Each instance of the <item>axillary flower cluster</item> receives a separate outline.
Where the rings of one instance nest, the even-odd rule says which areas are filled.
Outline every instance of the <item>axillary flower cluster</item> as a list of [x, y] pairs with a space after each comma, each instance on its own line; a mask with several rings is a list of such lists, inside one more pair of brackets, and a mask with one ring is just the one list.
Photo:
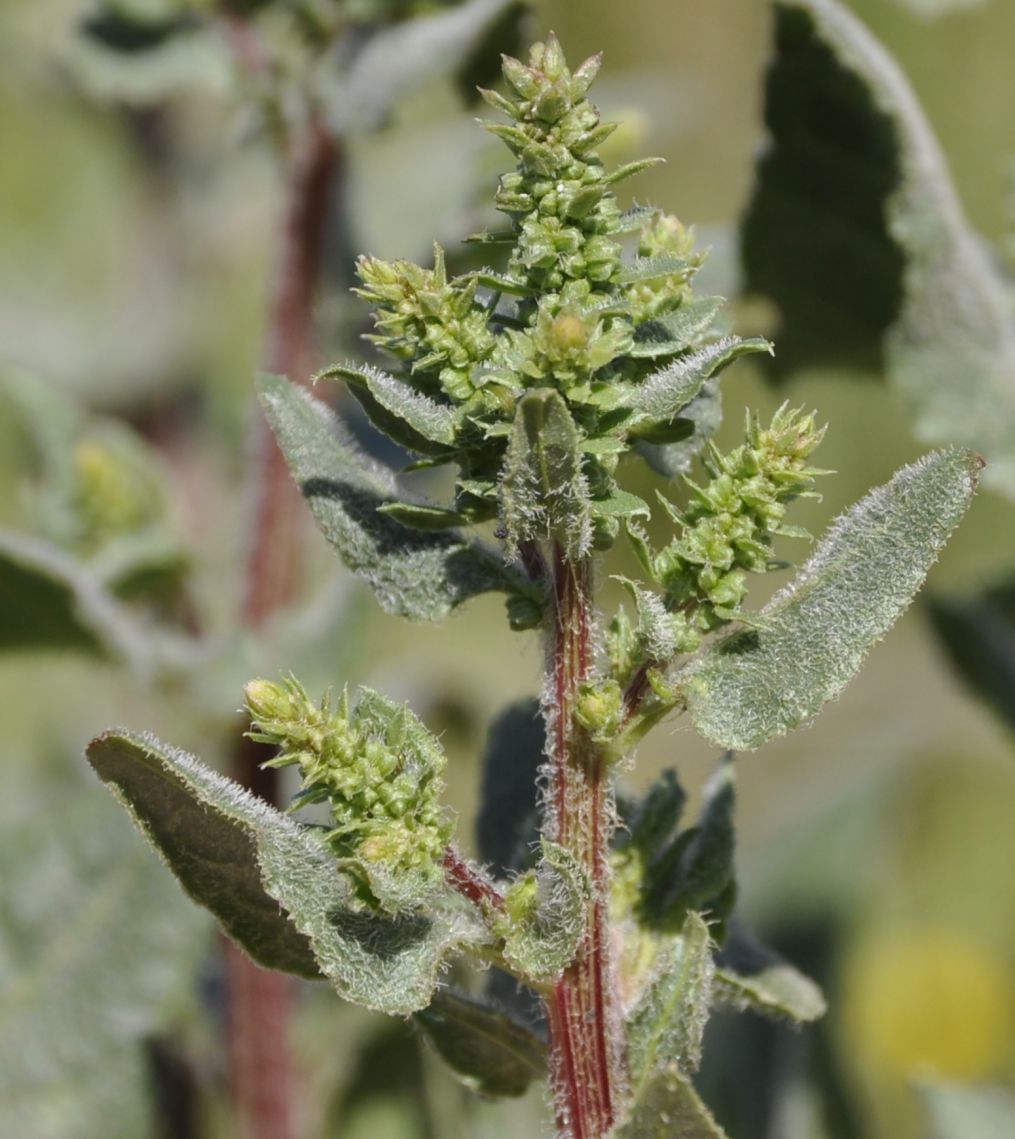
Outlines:
[[[505, 58], [506, 94], [483, 90], [483, 98], [508, 121], [486, 125], [515, 155], [516, 167], [500, 179], [494, 202], [509, 224], [468, 240], [502, 258], [501, 266], [451, 275], [439, 246], [431, 268], [366, 256], [358, 260], [359, 294], [375, 306], [375, 332], [367, 338], [393, 362], [391, 373], [347, 362], [328, 368], [319, 378], [343, 379], [376, 426], [411, 453], [411, 469], [452, 464], [458, 469], [452, 503], [389, 502], [379, 508], [405, 526], [430, 532], [499, 519], [507, 560], [519, 559], [533, 582], [533, 596], [511, 598], [508, 608], [513, 628], [530, 628], [546, 620], [538, 596], [549, 587], [542, 569], [552, 544], [574, 560], [608, 548], [626, 530], [648, 581], [626, 581], [638, 611], [635, 625], [620, 611], [608, 627], [606, 674], [584, 683], [578, 715], [593, 738], [605, 743], [629, 718], [621, 695], [633, 685], [652, 686], [656, 716], [666, 705], [665, 671], [678, 655], [695, 651], [703, 635], [743, 616], [747, 573], [771, 569], [774, 537], [803, 535], [784, 521], [787, 502], [807, 493], [817, 471], [807, 461], [822, 435], [811, 416], [782, 408], [767, 428], [748, 417], [745, 443], [727, 455], [706, 441], [716, 419], [718, 373], [741, 355], [772, 350], [766, 340], [730, 336], [721, 323], [722, 298], [695, 296], [693, 280], [705, 257], [694, 249], [694, 234], [674, 217], [644, 206], [621, 211], [613, 188], [657, 161], [649, 158], [608, 170], [596, 150], [615, 129], [585, 97], [601, 63], [596, 55], [571, 72], [555, 36], [533, 47], [528, 64]], [[247, 692], [259, 739], [282, 747], [276, 765], [299, 764], [305, 783], [299, 803], [329, 802], [336, 822], [328, 838], [341, 856], [436, 876], [450, 827], [436, 805], [440, 755], [392, 713], [379, 729], [372, 694], [350, 715], [345, 698], [337, 711], [314, 706], [293, 682], [280, 686], [257, 680]], [[653, 549], [642, 523], [653, 515], [648, 503], [617, 485], [618, 459], [631, 451], [681, 472], [703, 451], [708, 480], [702, 486], [685, 478], [689, 501], [681, 508], [659, 498], [675, 530], [662, 549]], [[398, 749], [414, 739], [414, 759]]]

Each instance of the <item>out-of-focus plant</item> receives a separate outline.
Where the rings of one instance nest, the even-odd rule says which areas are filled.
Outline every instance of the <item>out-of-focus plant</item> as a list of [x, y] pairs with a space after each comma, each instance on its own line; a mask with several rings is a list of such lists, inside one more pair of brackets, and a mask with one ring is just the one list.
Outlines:
[[[454, 276], [436, 246], [432, 267], [361, 257], [359, 293], [375, 307], [374, 342], [393, 370], [339, 363], [321, 377], [342, 380], [378, 429], [412, 455], [411, 468], [453, 467], [454, 500], [435, 504], [410, 496], [392, 472], [362, 457], [328, 407], [278, 374], [260, 379], [261, 401], [298, 487], [326, 538], [390, 613], [433, 622], [483, 592], [504, 593], [511, 628], [541, 632], [546, 660], [537, 731], [534, 701], [505, 713], [490, 744], [483, 822], [506, 864], [492, 871], [464, 857], [441, 799], [445, 759], [441, 743], [409, 709], [367, 689], [313, 699], [296, 677], [247, 683], [253, 741], [278, 749], [267, 766], [296, 768], [303, 787], [285, 814], [152, 736], [111, 731], [91, 743], [88, 756], [193, 897], [262, 966], [327, 981], [347, 1000], [390, 1014], [413, 1015], [454, 1071], [486, 1095], [512, 1095], [547, 1075], [559, 1135], [582, 1139], [722, 1135], [691, 1083], [711, 1008], [721, 1003], [806, 1022], [824, 1010], [817, 987], [733, 925], [734, 755], [801, 726], [843, 689], [871, 647], [905, 609], [973, 495], [982, 461], [970, 451], [950, 447], [903, 469], [837, 520], [794, 580], [756, 614], [745, 608], [748, 575], [780, 569], [775, 543], [808, 536], [787, 519], [793, 500], [815, 493], [811, 456], [824, 434], [811, 415], [783, 406], [767, 424], [748, 414], [742, 444], [724, 452], [714, 445], [720, 372], [743, 354], [770, 351], [767, 340], [737, 338], [723, 324], [720, 299], [696, 294], [694, 236], [674, 217], [652, 208], [619, 209], [613, 189], [654, 160], [607, 168], [597, 151], [612, 130], [586, 96], [601, 63], [597, 56], [572, 71], [553, 35], [522, 61], [504, 58], [504, 90], [482, 92], [501, 120], [489, 126], [516, 158], [494, 195], [506, 226], [473, 237], [496, 265]], [[685, 792], [670, 771], [639, 801], [617, 801], [614, 784], [641, 738], [664, 717], [684, 711], [701, 734], [725, 750], [695, 826], [680, 827]], [[600, 617], [597, 566], [622, 533], [631, 544], [642, 576], [622, 579], [633, 609]], [[512, 979], [528, 999], [496, 1004], [439, 983], [450, 959]], [[622, 486], [630, 453], [673, 475], [675, 486], [653, 506]], [[663, 545], [651, 542], [643, 523], [661, 510], [671, 529]], [[539, 795], [510, 776], [513, 766], [538, 774]]]
[[[926, 442], [973, 445], [987, 458], [984, 486], [1015, 499], [1015, 303], [1002, 249], [992, 249], [967, 221], [936, 138], [906, 78], [887, 52], [848, 11], [832, 0], [776, 0], [775, 54], [766, 83], [766, 120], [770, 141], [759, 162], [755, 191], [742, 226], [745, 288], [775, 301], [781, 326], [779, 354], [770, 364], [777, 380], [806, 369], [831, 367], [848, 373], [881, 375], [906, 401], [917, 437]], [[1015, 721], [1015, 631], [1012, 613], [1013, 584], [1009, 576], [972, 595], [930, 599], [929, 612], [947, 653], [965, 680], [1009, 726]], [[949, 5], [914, 2], [913, 7], [933, 13]]]

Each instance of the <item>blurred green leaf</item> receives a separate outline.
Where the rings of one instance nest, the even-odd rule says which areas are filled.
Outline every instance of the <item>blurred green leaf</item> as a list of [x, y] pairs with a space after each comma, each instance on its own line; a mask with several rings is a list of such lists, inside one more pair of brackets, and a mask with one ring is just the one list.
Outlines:
[[735, 800], [734, 768], [731, 756], [727, 756], [705, 792], [704, 801], [697, 825], [679, 833], [666, 847], [660, 845], [645, 873], [641, 914], [647, 925], [673, 931], [685, 924], [686, 915], [693, 911], [699, 911], [721, 921], [726, 917], [735, 893], [734, 864], [735, 834], [734, 816]]
[[1015, 732], [1015, 579], [969, 597], [930, 597], [928, 607], [933, 625], [952, 664], [973, 692], [988, 704], [1009, 728]]
[[802, 724], [845, 687], [874, 643], [882, 637], [907, 607], [972, 499], [981, 465], [977, 456], [965, 450], [952, 449], [931, 454], [899, 471], [890, 482], [869, 493], [831, 527], [795, 580], [759, 613], [759, 629], [737, 633], [710, 646], [675, 679], [686, 699], [696, 728], [711, 741], [736, 750], [752, 749]]
[[260, 964], [307, 977], [326, 976], [340, 995], [372, 1009], [392, 1013], [412, 1013], [428, 1004], [443, 960], [454, 948], [484, 940], [485, 930], [474, 911], [449, 890], [444, 897], [432, 899], [427, 912], [388, 918], [353, 906], [353, 889], [313, 828], [302, 827], [189, 756], [162, 745], [155, 738], [113, 732], [91, 741], [87, 756], [101, 778], [109, 784], [194, 900], [212, 911], [228, 933]]
[[339, 75], [334, 60], [319, 78], [331, 125], [338, 134], [376, 129], [382, 125], [399, 99], [427, 81], [444, 75], [468, 59], [483, 42], [488, 30], [511, 9], [522, 11], [518, 0], [466, 0], [444, 11], [431, 12], [379, 29], [356, 55], [346, 73]]
[[827, 1004], [820, 989], [814, 982], [770, 950], [761, 945], [734, 924], [727, 941], [720, 951], [716, 960], [714, 994], [716, 1001], [741, 1011], [748, 1009], [771, 1018], [788, 1020], [800, 1024], [818, 1020], [827, 1010]]
[[1015, 1132], [1015, 1095], [1008, 1089], [999, 1087], [941, 1084], [922, 1086], [920, 1090], [931, 1128], [929, 1139], [1009, 1139]]
[[687, 917], [680, 933], [664, 941], [658, 949], [653, 976], [641, 994], [627, 1023], [629, 1064], [633, 1088], [640, 1089], [659, 1071], [676, 1064], [685, 1072], [695, 1072], [700, 1065], [702, 1040], [711, 1004], [713, 975], [712, 946], [707, 925], [697, 913], [690, 913]]
[[429, 1007], [415, 1014], [414, 1020], [445, 1061], [466, 1086], [481, 1095], [493, 1097], [522, 1096], [532, 1082], [543, 1079], [546, 1073], [546, 1045], [538, 1036], [495, 1009], [447, 990], [437, 990]]
[[0, 828], [0, 871], [4, 884], [0, 908], [0, 1135], [52, 1139], [106, 1139], [113, 1131], [146, 1139], [152, 1132], [152, 1112], [143, 1048], [145, 1038], [167, 1028], [184, 1007], [210, 932], [206, 917], [186, 902], [120, 814], [101, 795], [76, 792], [71, 796], [49, 796], [44, 810], [27, 812]]
[[480, 804], [475, 827], [477, 850], [481, 860], [493, 866], [495, 873], [502, 875], [530, 868], [534, 847], [538, 839], [538, 774], [545, 757], [545, 727], [538, 699], [533, 697], [517, 701], [503, 710], [491, 725], [483, 756]]
[[743, 244], [748, 289], [771, 295], [781, 309], [783, 322], [776, 365], [784, 374], [802, 366], [851, 366], [885, 372], [912, 405], [917, 436], [932, 444], [951, 443], [974, 447], [988, 458], [985, 485], [1015, 496], [1015, 316], [1006, 283], [964, 216], [940, 149], [905, 77], [891, 57], [847, 9], [833, 0], [779, 0], [777, 7], [777, 54], [767, 82], [766, 114], [772, 144], [759, 165], [757, 188], [744, 225]]
[[88, 569], [55, 545], [24, 534], [0, 531], [0, 652], [14, 650], [77, 650], [127, 664], [143, 676], [151, 673], [151, 643], [142, 630]]
[[370, 584], [384, 610], [417, 620], [437, 620], [472, 596], [492, 590], [511, 591], [518, 581], [496, 552], [449, 531], [429, 533], [411, 529], [378, 510], [381, 506], [399, 501], [393, 475], [359, 454], [328, 407], [280, 376], [262, 376], [258, 382], [263, 406], [296, 480], [320, 528], [350, 570]]
[[625, 1118], [616, 1130], [616, 1139], [697, 1139], [725, 1139], [724, 1133], [696, 1092], [689, 1079], [676, 1068], [671, 1066], [657, 1074], [639, 1090]]
[[82, 19], [79, 30], [85, 38], [110, 51], [129, 55], [140, 54], [159, 48], [174, 36], [192, 29], [194, 25], [193, 16], [179, 14], [144, 17], [119, 5], [100, 5], [98, 9]]

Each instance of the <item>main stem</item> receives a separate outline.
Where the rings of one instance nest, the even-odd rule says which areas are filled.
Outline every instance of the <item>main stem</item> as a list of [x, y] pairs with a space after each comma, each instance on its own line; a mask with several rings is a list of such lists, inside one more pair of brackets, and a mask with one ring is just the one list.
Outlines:
[[551, 772], [547, 795], [546, 836], [568, 849], [586, 869], [594, 891], [586, 933], [577, 956], [547, 999], [550, 1045], [550, 1068], [558, 1133], [571, 1139], [605, 1139], [616, 1120], [623, 1045], [612, 974], [608, 914], [609, 872], [608, 847], [612, 823], [612, 809], [603, 758], [575, 717], [578, 686], [590, 676], [592, 661], [592, 559], [570, 560], [559, 546], [554, 549], [552, 571], [554, 618], [548, 664], [547, 716]]
[[[294, 146], [290, 159], [286, 202], [270, 304], [265, 363], [268, 369], [302, 381], [314, 370], [313, 294], [320, 274], [329, 202], [340, 156], [334, 140], [319, 122], [312, 121]], [[294, 994], [291, 977], [259, 968], [230, 943], [225, 944], [225, 961], [229, 998], [228, 1033], [230, 1080], [239, 1134], [245, 1139], [291, 1139], [295, 1133], [295, 1078], [288, 1037]], [[259, 629], [295, 596], [299, 578], [300, 519], [304, 516], [299, 493], [263, 415], [258, 414], [255, 428], [253, 465], [254, 503], [241, 617], [245, 629]], [[238, 744], [232, 763], [234, 778], [268, 802], [278, 803], [277, 771], [259, 767], [264, 756], [245, 738]]]

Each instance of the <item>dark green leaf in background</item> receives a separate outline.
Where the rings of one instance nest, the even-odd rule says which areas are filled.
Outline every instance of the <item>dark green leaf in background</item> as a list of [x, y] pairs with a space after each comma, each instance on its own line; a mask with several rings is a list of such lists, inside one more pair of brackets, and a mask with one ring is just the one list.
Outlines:
[[772, 951], [761, 945], [734, 922], [727, 940], [717, 956], [714, 989], [716, 1001], [740, 1010], [748, 1009], [771, 1018], [788, 1020], [799, 1024], [812, 1022], [823, 1016], [827, 1008], [823, 994], [815, 983]]
[[447, 990], [438, 990], [429, 1006], [415, 1015], [414, 1019], [444, 1060], [466, 1085], [481, 1095], [496, 1097], [522, 1095], [532, 1082], [544, 1078], [546, 1067], [546, 1045], [539, 1037], [498, 1010]]
[[846, 7], [831, 0], [777, 0], [776, 56], [766, 87], [766, 119], [772, 141], [758, 168], [758, 184], [744, 224], [743, 247], [748, 289], [772, 296], [783, 314], [775, 366], [784, 374], [805, 366], [851, 366], [885, 373], [912, 406], [917, 436], [932, 444], [953, 443], [976, 448], [988, 461], [984, 485], [1015, 496], [1015, 320], [1010, 291], [983, 244], [967, 222], [940, 149], [908, 83], [897, 64]]
[[968, 597], [930, 597], [928, 607], [933, 625], [951, 662], [972, 691], [989, 705], [1011, 730], [1015, 732], [1015, 581], [1008, 581]]
[[511, 872], [528, 869], [534, 859], [534, 845], [538, 840], [538, 771], [545, 759], [545, 728], [538, 701], [535, 697], [517, 701], [503, 710], [491, 725], [482, 763], [481, 801], [475, 827], [477, 851], [482, 862], [492, 865], [495, 873], [505, 875]]

